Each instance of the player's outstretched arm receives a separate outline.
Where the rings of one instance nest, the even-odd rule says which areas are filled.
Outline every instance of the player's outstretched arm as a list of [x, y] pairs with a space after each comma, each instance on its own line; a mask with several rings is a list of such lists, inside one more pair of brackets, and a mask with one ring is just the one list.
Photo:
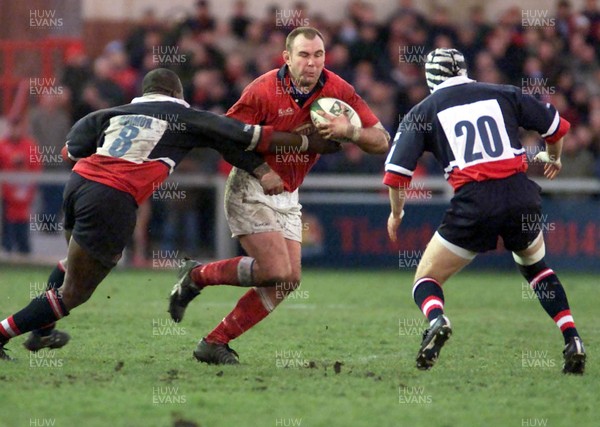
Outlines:
[[275, 131], [257, 146], [256, 151], [260, 153], [279, 153], [282, 147], [291, 148], [298, 152], [307, 152], [321, 154], [327, 154], [334, 153], [340, 150], [341, 146], [338, 142], [322, 138], [318, 133], [314, 133], [309, 136], [295, 134], [284, 132], [279, 132]]
[[278, 153], [282, 147], [291, 147], [300, 152], [310, 152], [322, 154], [339, 151], [338, 143], [331, 141], [325, 141], [321, 138], [317, 138], [285, 132], [275, 131], [272, 126], [263, 126], [247, 124], [233, 118], [222, 116], [206, 111], [195, 111], [190, 119], [190, 127], [193, 133], [204, 138], [198, 140], [200, 144], [205, 144], [206, 137], [219, 141], [226, 141], [230, 144], [247, 151], [254, 151], [258, 153]]

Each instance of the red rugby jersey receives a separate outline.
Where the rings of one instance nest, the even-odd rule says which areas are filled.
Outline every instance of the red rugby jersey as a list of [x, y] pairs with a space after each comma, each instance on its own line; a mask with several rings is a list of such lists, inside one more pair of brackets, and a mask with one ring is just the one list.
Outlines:
[[[367, 105], [350, 84], [331, 71], [324, 69], [315, 90], [308, 100], [301, 107], [294, 97], [295, 93], [290, 81], [286, 64], [280, 70], [275, 69], [260, 76], [245, 88], [240, 98], [227, 112], [228, 116], [249, 124], [273, 126], [274, 130], [304, 134], [309, 134], [316, 131], [310, 117], [310, 106], [315, 99], [323, 97], [332, 97], [345, 101], [357, 112], [364, 128], [375, 126], [379, 121]], [[265, 159], [271, 168], [279, 174], [284, 182], [285, 190], [291, 192], [297, 189], [301, 184], [311, 168], [319, 158], [319, 154], [299, 153], [284, 148], [275, 153], [264, 154]]]

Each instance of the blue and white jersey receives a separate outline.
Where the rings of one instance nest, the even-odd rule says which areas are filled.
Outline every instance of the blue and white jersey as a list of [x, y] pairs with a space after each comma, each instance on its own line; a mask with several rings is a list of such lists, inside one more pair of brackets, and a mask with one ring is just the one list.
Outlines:
[[482, 83], [460, 76], [447, 79], [436, 87], [433, 93], [410, 110], [400, 124], [391, 150], [386, 161], [384, 183], [392, 187], [407, 186], [410, 182], [418, 160], [425, 151], [431, 152], [444, 169], [445, 177], [455, 190], [468, 182], [504, 178], [527, 170], [527, 161], [524, 149], [518, 137], [519, 127], [536, 131], [550, 143], [560, 138], [568, 129], [568, 122], [561, 118], [553, 105], [542, 103], [532, 96], [522, 93], [521, 89], [514, 86]]
[[251, 173], [256, 167], [264, 163], [263, 157], [252, 152], [267, 133], [264, 127], [245, 124], [237, 120], [205, 111], [195, 110], [182, 100], [162, 95], [153, 94], [134, 99], [132, 103], [94, 112], [79, 120], [68, 134], [67, 149], [70, 159], [78, 161], [73, 170], [87, 179], [102, 183], [130, 194], [140, 203], [150, 196], [157, 184], [165, 180], [183, 158], [195, 147], [208, 147], [217, 150], [229, 162]]

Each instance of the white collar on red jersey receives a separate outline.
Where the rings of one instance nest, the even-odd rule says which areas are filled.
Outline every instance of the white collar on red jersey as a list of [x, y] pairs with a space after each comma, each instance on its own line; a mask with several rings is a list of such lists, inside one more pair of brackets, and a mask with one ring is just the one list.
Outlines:
[[475, 80], [473, 80], [465, 76], [454, 76], [456, 77], [451, 77], [447, 79], [441, 83], [435, 86], [435, 87], [432, 93], [437, 91], [437, 90], [457, 85], [475, 82]]
[[134, 98], [130, 103], [157, 102], [175, 102], [188, 108], [191, 106], [187, 102], [181, 99], [161, 94], [149, 94]]

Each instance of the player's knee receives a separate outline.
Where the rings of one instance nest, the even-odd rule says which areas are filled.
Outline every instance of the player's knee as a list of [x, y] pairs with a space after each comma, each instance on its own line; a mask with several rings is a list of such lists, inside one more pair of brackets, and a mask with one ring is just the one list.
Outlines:
[[538, 261], [533, 264], [527, 265], [523, 265], [517, 262], [517, 266], [520, 272], [527, 281], [529, 283], [530, 283], [543, 272], [549, 270], [544, 260], [543, 259]]
[[545, 246], [542, 245], [540, 248], [534, 251], [529, 251], [529, 253], [525, 253], [521, 252], [518, 254], [513, 251], [513, 258], [518, 266], [528, 266], [533, 265], [540, 262], [544, 260], [545, 254]]
[[287, 263], [272, 263], [266, 268], [261, 267], [261, 275], [260, 286], [276, 286], [277, 284], [286, 283], [291, 280], [292, 276], [292, 271], [291, 266]]

